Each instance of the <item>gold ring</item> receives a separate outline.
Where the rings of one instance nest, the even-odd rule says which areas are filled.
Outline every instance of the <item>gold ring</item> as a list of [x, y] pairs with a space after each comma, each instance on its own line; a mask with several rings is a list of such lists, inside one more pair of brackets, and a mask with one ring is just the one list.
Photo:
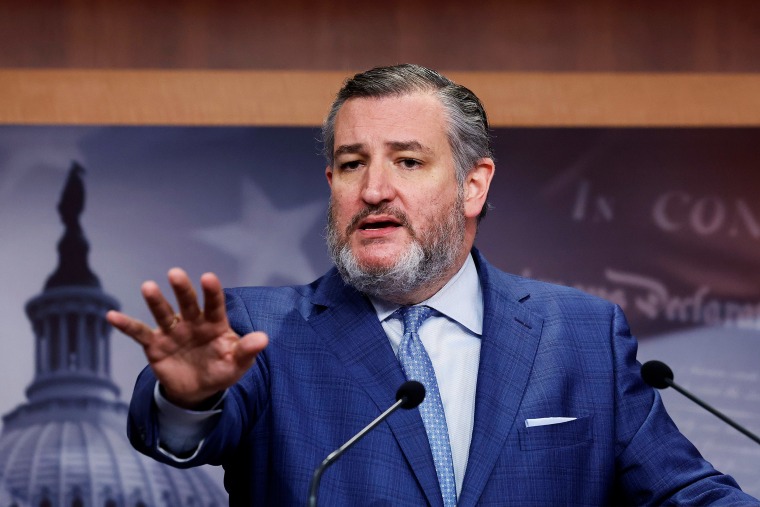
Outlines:
[[181, 319], [180, 315], [175, 313], [173, 316], [173, 320], [172, 321], [167, 328], [167, 332], [170, 332], [177, 326]]

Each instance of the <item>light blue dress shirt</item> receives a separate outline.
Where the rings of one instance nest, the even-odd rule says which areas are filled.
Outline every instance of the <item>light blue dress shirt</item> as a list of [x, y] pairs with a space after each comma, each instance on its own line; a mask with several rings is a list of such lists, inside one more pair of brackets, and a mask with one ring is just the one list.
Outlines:
[[[419, 330], [420, 338], [433, 364], [445, 413], [451, 448], [457, 492], [460, 496], [467, 463], [474, 422], [474, 413], [483, 319], [483, 297], [477, 270], [472, 257], [468, 256], [466, 261], [454, 277], [438, 292], [420, 305], [430, 306], [437, 311], [423, 323]], [[390, 317], [400, 306], [373, 298], [372, 302], [396, 355], [403, 335], [403, 321]]]

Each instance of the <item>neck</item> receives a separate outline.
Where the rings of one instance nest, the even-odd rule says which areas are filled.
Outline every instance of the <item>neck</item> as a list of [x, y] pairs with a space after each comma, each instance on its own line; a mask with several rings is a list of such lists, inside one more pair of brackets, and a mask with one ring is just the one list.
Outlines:
[[470, 253], [470, 249], [467, 249], [457, 258], [455, 262], [437, 278], [424, 285], [407, 292], [396, 297], [388, 298], [389, 302], [405, 306], [418, 304], [429, 299], [441, 290], [461, 269]]

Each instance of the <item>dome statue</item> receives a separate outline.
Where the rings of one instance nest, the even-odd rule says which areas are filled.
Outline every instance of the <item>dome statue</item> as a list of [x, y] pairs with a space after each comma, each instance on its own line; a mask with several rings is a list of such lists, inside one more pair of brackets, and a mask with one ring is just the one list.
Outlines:
[[35, 376], [26, 391], [28, 401], [4, 416], [0, 445], [0, 507], [222, 507], [228, 503], [227, 496], [217, 483], [202, 469], [179, 470], [159, 463], [138, 453], [129, 444], [126, 434], [127, 405], [119, 399], [119, 390], [110, 377], [110, 328], [104, 317], [108, 310], [118, 308], [118, 302], [102, 290], [97, 276], [91, 270], [87, 262], [88, 244], [79, 222], [84, 206], [83, 168], [74, 162], [57, 209], [66, 228], [58, 246], [59, 264], [40, 294], [28, 301], [26, 309], [35, 337]]

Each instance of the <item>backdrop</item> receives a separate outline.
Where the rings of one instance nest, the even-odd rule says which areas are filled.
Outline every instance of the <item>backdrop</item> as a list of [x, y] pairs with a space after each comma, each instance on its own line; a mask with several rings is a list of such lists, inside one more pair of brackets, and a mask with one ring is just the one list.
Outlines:
[[[494, 207], [483, 223], [476, 243], [492, 263], [507, 271], [578, 287], [623, 306], [641, 343], [639, 360], [662, 359], [673, 367], [677, 381], [758, 433], [760, 416], [760, 254], [759, 156], [760, 129], [496, 129], [497, 174], [489, 197]], [[86, 168], [87, 201], [82, 223], [91, 246], [90, 265], [99, 276], [105, 291], [117, 299], [127, 313], [150, 320], [138, 294], [144, 279], [156, 279], [166, 289], [165, 270], [180, 265], [196, 279], [203, 271], [214, 270], [226, 285], [309, 283], [330, 266], [323, 240], [328, 191], [316, 128], [12, 127], [0, 127], [0, 320], [3, 324], [0, 359], [0, 413], [4, 414], [25, 401], [24, 390], [33, 376], [33, 335], [23, 309], [27, 300], [39, 293], [57, 263], [56, 244], [63, 231], [56, 208], [72, 160]], [[744, 489], [759, 497], [760, 447], [673, 392], [664, 392], [667, 407], [681, 429], [718, 468], [735, 476]], [[145, 363], [141, 348], [122, 335], [112, 335], [113, 376], [128, 401], [135, 376]]]

